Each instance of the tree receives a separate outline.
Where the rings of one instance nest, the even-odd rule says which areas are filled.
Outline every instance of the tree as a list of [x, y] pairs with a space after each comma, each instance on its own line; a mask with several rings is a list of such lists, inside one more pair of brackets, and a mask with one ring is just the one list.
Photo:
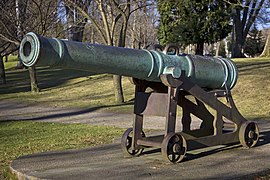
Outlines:
[[[147, 1], [139, 0], [133, 0], [135, 1], [127, 0], [92, 0], [89, 4], [90, 6], [94, 6], [95, 14], [88, 10], [93, 8], [89, 7], [84, 9], [79, 6], [75, 0], [66, 0], [65, 2], [67, 6], [77, 7], [76, 8], [81, 15], [88, 20], [95, 29], [101, 38], [104, 44], [112, 46], [125, 47], [126, 43], [126, 38], [128, 27], [129, 20], [132, 13], [139, 9], [143, 7], [148, 6]], [[117, 75], [113, 75], [114, 88], [115, 92], [115, 98], [116, 102], [120, 103], [124, 102], [123, 90], [122, 89], [121, 76]]]
[[[26, 12], [28, 5], [29, 0], [15, 0], [16, 10], [16, 16], [17, 22], [16, 27], [17, 33], [16, 31], [17, 36], [17, 40], [20, 41], [23, 37], [25, 33], [24, 31], [25, 29], [24, 25], [25, 25], [26, 20], [27, 16], [27, 12]], [[29, 68], [30, 83], [32, 92], [39, 92], [40, 90], [37, 81], [36, 75], [36, 71], [35, 67], [33, 67]], [[17, 68], [23, 68], [24, 66], [21, 60], [19, 54], [18, 57], [19, 62], [18, 60]]]
[[236, 58], [237, 57], [244, 57], [243, 51], [246, 40], [247, 35], [255, 21], [259, 18], [260, 13], [266, 1], [264, 0], [231, 0], [229, 1], [225, 1], [230, 5], [232, 9], [233, 25], [232, 49], [232, 57]]
[[[2, 0], [0, 3], [0, 8], [1, 12], [0, 17], [0, 39], [4, 42], [8, 42], [12, 43], [15, 47], [15, 49], [18, 49], [20, 42], [22, 38], [27, 32], [32, 31], [42, 35], [47, 35], [55, 32], [55, 28], [59, 21], [57, 15], [58, 6], [58, 2], [53, 0], [48, 0], [44, 1], [42, 0]], [[36, 77], [34, 68], [29, 68], [29, 72], [31, 81], [31, 91], [39, 91]]]
[[171, 1], [164, 1], [158, 0], [158, 11], [160, 15], [160, 22], [158, 32], [158, 38], [161, 45], [165, 45], [169, 43], [177, 43], [178, 41], [178, 34], [174, 34], [175, 31], [174, 30], [176, 27], [175, 21], [175, 17], [173, 13], [175, 12], [175, 8], [177, 7], [177, 2]]
[[[127, 43], [126, 41], [127, 46], [134, 48], [141, 49], [147, 49], [154, 45], [158, 43], [157, 40], [157, 31], [156, 33], [157, 28], [158, 16], [155, 5], [151, 6], [148, 6], [141, 8], [134, 12], [130, 19], [129, 28], [128, 27], [127, 38]], [[140, 6], [138, 5], [134, 5], [138, 8]]]
[[270, 30], [269, 28], [267, 38], [265, 44], [262, 54], [261, 53], [260, 57], [270, 57]]
[[3, 58], [0, 54], [0, 77], [2, 80], [2, 84], [6, 84], [5, 68], [4, 66], [3, 59]]
[[2, 80], [2, 84], [6, 84], [6, 79], [5, 68], [3, 60], [3, 57], [7, 55], [3, 53], [10, 47], [11, 43], [9, 43], [7, 42], [0, 46], [0, 77]]
[[1, 30], [0, 35], [0, 40], [6, 42], [10, 42], [18, 46], [20, 43], [22, 37], [28, 32], [33, 31], [39, 34], [44, 35], [48, 35], [52, 34], [57, 33], [55, 28], [59, 21], [57, 12], [58, 10], [58, 2], [53, 0], [45, 0], [47, 1], [41, 0], [2, 0], [0, 3], [0, 9], [2, 13], [0, 15], [0, 26]]
[[195, 53], [198, 54], [203, 55], [204, 42], [210, 44], [218, 41], [226, 37], [231, 30], [230, 21], [230, 9], [224, 2], [217, 0], [211, 1], [205, 0], [201, 1], [191, 0], [166, 1], [158, 0], [158, 9], [160, 13], [160, 17], [159, 38], [161, 44], [172, 43], [178, 43], [182, 45], [196, 44], [196, 48]]
[[19, 41], [17, 39], [17, 28], [15, 24], [17, 23], [16, 14], [16, 5], [15, 0], [4, 0], [0, 2], [0, 11], [1, 9], [0, 18], [0, 27], [1, 31], [0, 32], [0, 36], [1, 44], [3, 44], [9, 42], [14, 44], [17, 46], [19, 45]]

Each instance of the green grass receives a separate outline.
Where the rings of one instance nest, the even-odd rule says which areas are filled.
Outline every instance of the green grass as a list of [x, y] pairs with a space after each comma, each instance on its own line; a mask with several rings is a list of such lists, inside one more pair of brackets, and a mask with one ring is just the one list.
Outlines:
[[[6, 70], [16, 69], [15, 68], [16, 66], [18, 61], [17, 56], [10, 55], [8, 58], [8, 62], [6, 62], [4, 63], [5, 69]], [[5, 62], [5, 57], [4, 60]]]
[[30, 84], [29, 75], [27, 70], [17, 70], [7, 71], [6, 78], [7, 76], [7, 85], [0, 85], [0, 99], [11, 99], [28, 103], [35, 103], [42, 104], [46, 106], [65, 107], [94, 108], [97, 110], [104, 110], [118, 112], [132, 112], [132, 106], [130, 102], [133, 98], [134, 86], [129, 82], [128, 78], [124, 77], [123, 82], [126, 103], [122, 105], [116, 104], [114, 98], [113, 84], [111, 75], [94, 75], [93, 73], [73, 70], [64, 70], [56, 69], [42, 68], [37, 70], [37, 74], [39, 85], [41, 89], [41, 93], [30, 93]]
[[239, 74], [238, 82], [232, 91], [232, 94], [238, 108], [243, 115], [249, 119], [261, 119], [270, 120], [270, 62], [270, 58], [251, 58], [249, 59], [236, 59], [234, 60], [238, 66]]
[[[96, 75], [89, 72], [85, 72], [73, 70], [50, 69], [46, 68], [38, 69], [38, 79], [41, 89], [41, 93], [33, 93], [29, 92], [30, 88], [28, 70], [14, 70], [14, 62], [10, 61], [6, 66], [7, 72], [7, 85], [0, 85], [0, 100], [6, 100], [20, 101], [31, 104], [38, 104], [46, 106], [62, 107], [91, 108], [96, 111], [110, 111], [122, 113], [132, 112], [132, 103], [134, 95], [134, 86], [130, 84], [127, 78], [123, 78], [123, 85], [125, 97], [127, 103], [117, 105], [114, 101], [114, 96], [112, 78], [110, 75]], [[42, 123], [27, 121], [22, 122], [4, 122], [0, 123], [0, 163], [1, 173], [5, 173], [9, 162], [19, 156], [36, 152], [64, 149], [85, 147], [103, 143], [111, 142], [113, 138], [118, 137], [122, 134], [122, 130], [115, 128], [88, 126], [90, 125]], [[232, 91], [233, 97], [238, 108], [245, 117], [252, 120], [259, 119], [270, 120], [270, 58], [247, 58], [245, 59], [234, 59], [239, 71], [239, 75], [238, 82]]]
[[100, 144], [104, 144], [112, 142], [113, 139], [121, 136], [124, 130], [117, 128], [110, 127], [104, 126], [93, 126], [82, 124], [68, 124], [48, 123], [40, 122], [25, 121], [21, 122], [0, 122], [0, 179], [5, 178], [10, 179], [8, 178], [12, 177], [8, 169], [8, 166], [11, 160], [23, 155], [54, 150], [60, 150], [67, 149], [80, 148], [92, 146]]
[[[93, 75], [92, 73], [73, 70], [66, 70], [42, 68], [43, 69], [38, 69], [38, 81], [41, 88], [41, 93], [30, 93], [30, 88], [28, 70], [10, 71], [7, 72], [7, 85], [0, 85], [0, 99], [11, 99], [17, 101], [21, 101], [33, 104], [41, 104], [46, 106], [65, 107], [93, 108], [96, 111], [106, 111], [124, 113], [132, 113], [132, 104], [134, 96], [134, 86], [129, 82], [127, 78], [123, 77], [123, 86], [126, 103], [122, 104], [116, 104], [114, 101], [114, 95], [112, 79], [111, 75]], [[240, 111], [245, 117], [255, 119], [270, 119], [269, 105], [270, 95], [270, 58], [246, 58], [244, 59], [234, 59], [238, 67], [239, 73], [238, 81], [235, 87], [232, 91], [235, 102]]]

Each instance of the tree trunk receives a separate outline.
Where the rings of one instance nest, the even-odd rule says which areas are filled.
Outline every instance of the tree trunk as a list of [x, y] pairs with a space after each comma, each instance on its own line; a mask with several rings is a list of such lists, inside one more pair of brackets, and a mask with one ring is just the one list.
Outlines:
[[232, 49], [232, 57], [235, 58], [241, 58], [245, 57], [243, 53], [243, 48], [245, 41], [240, 35], [238, 36], [236, 35], [235, 43], [234, 45], [234, 49]]
[[264, 48], [264, 49], [261, 55], [259, 56], [262, 57], [270, 57], [270, 30], [269, 30], [266, 42]]
[[[118, 103], [124, 103], [124, 98], [122, 84], [122, 77], [118, 75], [113, 75], [113, 80], [115, 96], [115, 101]], [[122, 24], [122, 27], [120, 31], [118, 43], [118, 47], [124, 47], [125, 45], [125, 39], [123, 37], [123, 28], [124, 28]]]
[[234, 26], [235, 26], [234, 24], [232, 31], [231, 45], [231, 59], [233, 57], [235, 45], [235, 30]]
[[113, 80], [115, 95], [115, 101], [118, 103], [123, 103], [124, 101], [123, 91], [122, 86], [122, 77], [118, 75], [113, 75]]
[[31, 91], [34, 92], [39, 92], [40, 90], [38, 86], [36, 74], [36, 70], [34, 66], [29, 68], [29, 72], [31, 83]]
[[1, 55], [0, 57], [0, 76], [2, 79], [2, 83], [5, 84], [6, 84], [5, 67], [4, 69], [3, 57]]
[[243, 24], [241, 20], [241, 10], [236, 8], [237, 9], [233, 9], [233, 26], [232, 47], [232, 58], [239, 58], [243, 57], [243, 50], [244, 40], [243, 33], [244, 29]]
[[239, 20], [240, 22], [239, 17], [235, 17], [234, 20], [234, 24], [235, 22], [233, 31], [234, 33], [233, 32], [234, 37], [233, 35], [232, 39], [233, 37], [232, 58], [240, 58], [244, 57], [243, 51], [243, 47], [245, 42], [245, 38], [243, 36], [243, 31], [241, 27], [243, 25], [239, 22]]
[[197, 42], [196, 47], [195, 54], [198, 55], [203, 55], [204, 43], [202, 42], [198, 43]]
[[218, 57], [219, 55], [220, 46], [221, 42], [217, 42], [216, 45], [216, 49], [215, 56]]

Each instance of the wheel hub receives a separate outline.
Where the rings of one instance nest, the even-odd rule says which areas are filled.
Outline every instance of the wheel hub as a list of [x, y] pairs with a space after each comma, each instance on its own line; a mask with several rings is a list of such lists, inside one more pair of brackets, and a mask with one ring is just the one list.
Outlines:
[[253, 139], [255, 135], [255, 132], [253, 131], [249, 131], [248, 136], [250, 139]]
[[181, 145], [177, 143], [173, 145], [173, 152], [176, 153], [180, 153], [182, 149]]

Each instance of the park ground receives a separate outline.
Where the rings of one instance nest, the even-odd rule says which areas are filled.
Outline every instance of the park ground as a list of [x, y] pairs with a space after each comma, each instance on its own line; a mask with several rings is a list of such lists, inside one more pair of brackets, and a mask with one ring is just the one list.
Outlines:
[[[41, 93], [31, 93], [29, 76], [27, 70], [15, 70], [16, 59], [11, 58], [9, 62], [5, 63], [7, 72], [7, 85], [0, 85], [0, 101], [6, 102], [11, 106], [19, 104], [34, 108], [43, 108], [54, 110], [62, 109], [79, 110], [87, 109], [93, 112], [104, 113], [114, 113], [123, 114], [132, 113], [132, 109], [134, 86], [129, 82], [127, 78], [123, 78], [123, 85], [126, 103], [120, 104], [116, 104], [114, 100], [113, 85], [111, 75], [101, 74], [101, 75], [72, 70], [66, 70], [43, 68], [38, 69], [37, 73], [39, 85], [41, 89]], [[117, 127], [105, 126], [100, 126], [85, 124], [70, 124], [50, 122], [37, 122], [32, 120], [16, 121], [7, 121], [8, 119], [0, 119], [0, 178], [13, 178], [7, 169], [10, 161], [22, 155], [45, 151], [78, 148], [93, 146], [99, 144], [109, 143], [115, 138], [119, 138], [125, 129]], [[234, 59], [239, 71], [239, 76], [238, 81], [235, 87], [232, 91], [233, 97], [240, 112], [249, 120], [270, 120], [270, 58], [257, 58], [247, 59]], [[30, 110], [24, 114], [29, 115], [32, 111]], [[0, 109], [0, 115], [4, 113]]]

